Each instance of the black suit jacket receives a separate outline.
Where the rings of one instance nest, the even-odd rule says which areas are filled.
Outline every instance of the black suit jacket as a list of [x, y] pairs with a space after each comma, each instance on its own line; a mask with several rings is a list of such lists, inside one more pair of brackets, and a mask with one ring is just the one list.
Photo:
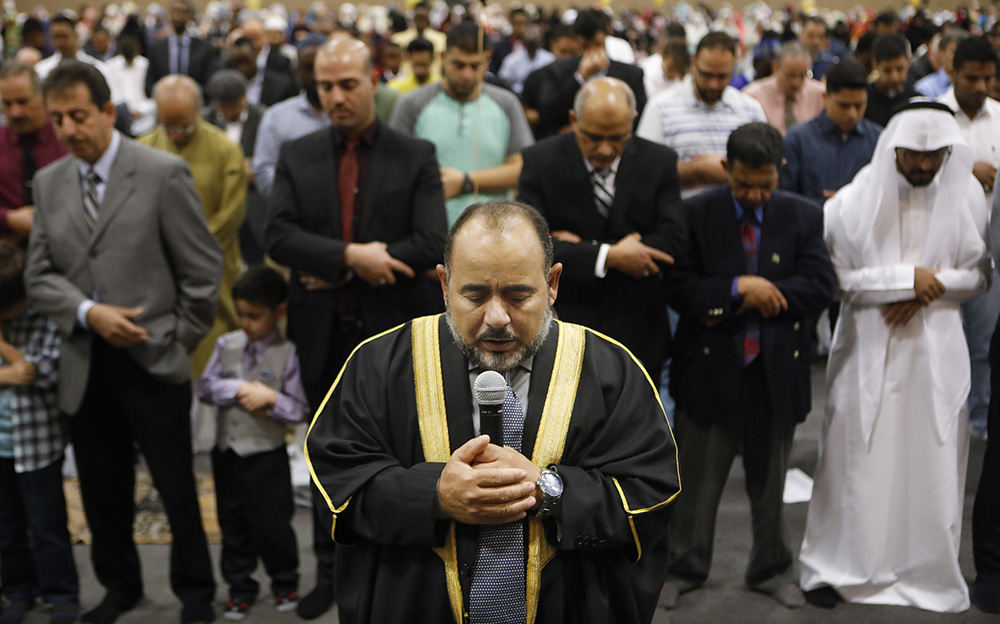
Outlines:
[[771, 281], [789, 302], [787, 310], [768, 320], [754, 310], [740, 313], [741, 302], [731, 296], [732, 278], [746, 273], [745, 256], [731, 190], [723, 186], [684, 200], [690, 235], [688, 256], [667, 276], [667, 293], [670, 304], [681, 314], [673, 345], [670, 388], [678, 407], [698, 424], [721, 424], [736, 412], [743, 365], [742, 343], [748, 318], [759, 322], [762, 363], [772, 412], [776, 424], [789, 430], [805, 418], [811, 406], [809, 321], [831, 302], [837, 280], [822, 237], [822, 211], [813, 203], [797, 194], [774, 190], [764, 210], [759, 247], [759, 275]]
[[684, 257], [687, 245], [687, 230], [681, 203], [676, 154], [670, 148], [635, 137], [625, 145], [615, 180], [615, 196], [610, 218], [605, 219], [596, 211], [590, 178], [574, 134], [568, 133], [541, 141], [523, 152], [523, 164], [518, 187], [518, 199], [538, 208], [547, 219], [552, 230], [568, 230], [581, 237], [581, 243], [554, 241], [555, 260], [564, 266], [556, 307], [561, 319], [586, 325], [619, 340], [640, 359], [655, 380], [665, 357], [669, 335], [661, 273], [640, 280], [612, 268], [603, 279], [595, 277], [595, 266], [601, 243], [614, 243], [632, 232], [640, 232], [644, 243], [678, 257]]
[[[188, 54], [188, 75], [197, 82], [204, 87], [210, 77], [218, 67], [218, 56], [214, 48], [207, 41], [191, 36]], [[155, 41], [149, 48], [147, 54], [149, 65], [146, 77], [146, 89], [147, 95], [151, 96], [153, 87], [158, 80], [165, 76], [170, 74], [169, 51], [169, 38], [165, 38]]]
[[259, 104], [264, 107], [268, 107], [276, 103], [295, 96], [299, 93], [299, 89], [295, 80], [291, 75], [284, 72], [269, 69], [265, 69], [261, 90], [260, 100]]
[[[268, 212], [266, 235], [268, 252], [275, 261], [293, 269], [290, 281], [288, 335], [296, 343], [305, 383], [315, 383], [327, 363], [328, 349], [333, 331], [338, 331], [337, 300], [343, 289], [306, 291], [298, 279], [302, 270], [334, 284], [342, 283], [347, 273], [343, 258], [345, 246], [341, 231], [337, 168], [332, 130], [322, 129], [281, 146]], [[348, 284], [359, 296], [364, 333], [370, 336], [428, 311], [427, 294], [420, 284], [420, 274], [442, 262], [446, 228], [443, 189], [433, 144], [380, 125], [375, 136], [354, 242], [384, 241], [390, 254], [408, 265], [419, 275], [415, 280], [398, 275], [396, 285], [376, 289], [354, 276]]]
[[[580, 63], [580, 57], [557, 60], [533, 73], [541, 72], [540, 76], [532, 82], [532, 90], [522, 97], [524, 104], [539, 111], [540, 118], [535, 136], [541, 138], [555, 134], [569, 123], [568, 112], [572, 107], [575, 96], [581, 86], [575, 76]], [[607, 70], [607, 76], [620, 79], [631, 88], [636, 98], [637, 111], [636, 124], [643, 111], [647, 99], [644, 86], [642, 70], [636, 66], [611, 60]]]
[[[247, 118], [244, 123], [241, 134], [240, 145], [246, 158], [252, 158], [254, 151], [257, 133], [264, 110], [262, 106], [248, 104]], [[213, 106], [210, 105], [206, 108], [204, 116], [205, 120], [219, 128], [224, 130], [227, 123], [225, 119]]]

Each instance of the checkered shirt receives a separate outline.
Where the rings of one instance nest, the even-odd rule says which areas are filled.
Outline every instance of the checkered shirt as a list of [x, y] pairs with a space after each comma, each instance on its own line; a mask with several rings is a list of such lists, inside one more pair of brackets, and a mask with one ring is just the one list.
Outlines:
[[10, 405], [13, 428], [14, 461], [15, 471], [19, 473], [38, 470], [47, 466], [61, 457], [67, 441], [67, 431], [66, 424], [57, 407], [58, 365], [60, 341], [56, 326], [40, 313], [31, 309], [5, 325], [3, 338], [22, 353], [25, 359], [36, 367], [36, 375], [33, 383], [26, 386], [10, 386], [3, 389], [10, 393]]

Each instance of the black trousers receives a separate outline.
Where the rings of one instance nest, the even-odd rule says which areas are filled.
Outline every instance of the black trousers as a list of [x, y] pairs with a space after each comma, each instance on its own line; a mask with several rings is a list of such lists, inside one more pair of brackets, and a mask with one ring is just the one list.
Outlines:
[[668, 578], [684, 590], [699, 586], [708, 578], [712, 559], [715, 525], [720, 500], [734, 459], [741, 452], [746, 476], [746, 488], [751, 504], [753, 545], [745, 577], [747, 586], [763, 591], [772, 591], [794, 580], [792, 567], [793, 559], [785, 538], [782, 518], [784, 485], [793, 432], [775, 422], [772, 416], [761, 362], [759, 358], [743, 371], [740, 386], [740, 412], [728, 415], [724, 424], [706, 426], [692, 421], [680, 408], [676, 413], [675, 434], [678, 448], [683, 488], [677, 500], [669, 532], [670, 561]]
[[235, 602], [253, 603], [259, 594], [259, 585], [252, 577], [259, 557], [272, 581], [271, 590], [274, 595], [298, 591], [298, 551], [294, 532], [291, 525], [294, 507], [288, 456], [284, 446], [273, 450], [242, 457], [231, 450], [222, 451], [217, 448], [212, 450], [212, 463], [215, 482], [218, 517], [223, 537], [221, 568], [224, 579], [229, 586], [230, 598]]
[[78, 602], [78, 579], [67, 526], [67, 514], [62, 482], [62, 459], [40, 469], [16, 474], [13, 459], [0, 458], [0, 584], [4, 598], [29, 602], [39, 596], [54, 604], [69, 604]]
[[977, 577], [972, 589], [973, 599], [977, 604], [990, 603], [1000, 609], [1000, 323], [991, 340], [990, 356], [991, 378], [991, 399], [988, 416], [988, 439], [984, 460], [973, 509], [973, 552]]
[[[304, 388], [312, 413], [316, 412], [324, 399], [346, 360], [355, 347], [368, 336], [360, 324], [352, 325], [344, 323], [344, 328], [339, 327], [332, 332], [325, 369], [321, 371], [303, 371]], [[329, 510], [319, 508], [313, 503], [313, 529], [314, 551], [317, 561], [317, 586], [326, 586], [332, 590], [334, 577], [335, 545], [321, 514], [330, 514]], [[315, 484], [309, 481], [314, 501], [319, 499]]]
[[215, 587], [209, 554], [200, 515], [193, 470], [190, 422], [191, 386], [189, 382], [173, 385], [156, 380], [130, 358], [127, 352], [112, 347], [101, 338], [94, 337], [90, 373], [86, 393], [80, 410], [70, 421], [84, 508], [93, 539], [91, 557], [97, 579], [107, 589], [109, 601], [131, 602], [143, 594], [140, 562], [133, 536], [136, 447], [142, 453], [165, 508], [173, 536], [170, 555], [170, 580], [173, 591], [185, 605], [207, 605], [214, 599]]

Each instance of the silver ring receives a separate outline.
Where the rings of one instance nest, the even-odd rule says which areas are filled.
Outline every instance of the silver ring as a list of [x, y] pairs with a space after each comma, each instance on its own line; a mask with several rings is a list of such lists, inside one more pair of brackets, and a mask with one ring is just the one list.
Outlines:
[[648, 270], [646, 271], [644, 271], [642, 275], [644, 277], [649, 277], [650, 273]]
[[382, 286], [386, 285], [387, 281], [387, 280], [383, 278], [379, 280], [379, 285]]

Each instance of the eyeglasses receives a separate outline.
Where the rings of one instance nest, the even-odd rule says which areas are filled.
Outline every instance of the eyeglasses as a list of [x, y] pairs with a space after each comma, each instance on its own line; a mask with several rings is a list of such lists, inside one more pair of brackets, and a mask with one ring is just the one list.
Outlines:
[[197, 129], [197, 124], [183, 125], [172, 125], [160, 124], [163, 129], [168, 133], [179, 134], [187, 136], [193, 134]]

